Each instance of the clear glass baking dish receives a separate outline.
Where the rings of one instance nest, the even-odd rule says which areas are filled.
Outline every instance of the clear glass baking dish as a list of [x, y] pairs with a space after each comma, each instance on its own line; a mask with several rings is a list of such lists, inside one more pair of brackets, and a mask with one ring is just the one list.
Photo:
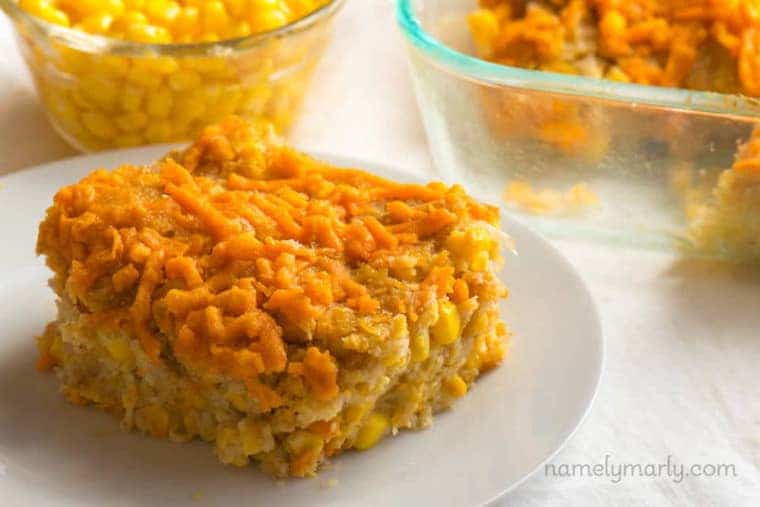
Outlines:
[[13, 21], [19, 47], [31, 72], [39, 95], [54, 128], [75, 148], [84, 151], [184, 140], [193, 137], [200, 128], [231, 114], [270, 121], [280, 133], [286, 132], [295, 119], [312, 72], [329, 40], [333, 17], [346, 0], [333, 0], [304, 17], [280, 28], [240, 38], [214, 42], [179, 44], [150, 44], [121, 40], [90, 34], [49, 23], [22, 10], [15, 0], [0, 0], [0, 6]]
[[747, 140], [756, 122], [760, 121], [760, 101], [742, 96], [620, 83], [611, 81], [502, 66], [476, 58], [466, 16], [478, 6], [476, 0], [397, 0], [397, 19], [406, 40], [415, 87], [434, 162], [443, 179], [467, 184], [486, 198], [511, 208], [513, 215], [554, 237], [575, 238], [660, 249], [677, 247], [694, 255], [722, 256], [729, 249], [713, 248], [708, 252], [692, 248], [689, 224], [698, 210], [714, 200], [713, 192], [718, 176], [732, 165], [739, 144]]

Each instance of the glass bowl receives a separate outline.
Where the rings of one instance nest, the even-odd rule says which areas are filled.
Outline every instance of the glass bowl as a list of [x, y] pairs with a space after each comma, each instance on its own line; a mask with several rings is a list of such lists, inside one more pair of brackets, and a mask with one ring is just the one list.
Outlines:
[[214, 42], [182, 44], [148, 44], [114, 39], [90, 34], [49, 23], [22, 10], [14, 0], [0, 0], [0, 6], [13, 21], [19, 47], [30, 70], [38, 92], [53, 126], [71, 145], [82, 151], [88, 151], [182, 140], [193, 137], [202, 126], [213, 123], [230, 114], [270, 121], [280, 133], [285, 133], [294, 120], [311, 74], [329, 40], [331, 21], [345, 0], [333, 0], [310, 14], [278, 29], [241, 38]]
[[476, 0], [397, 0], [397, 18], [406, 40], [417, 97], [435, 165], [445, 181], [464, 182], [486, 198], [504, 204], [518, 218], [555, 237], [576, 238], [659, 249], [681, 248], [695, 255], [729, 256], [729, 248], [718, 247], [700, 250], [692, 240], [699, 211], [713, 204], [718, 177], [733, 164], [738, 144], [746, 140], [760, 118], [760, 103], [754, 99], [735, 95], [646, 86], [497, 65], [471, 56], [475, 52], [466, 16], [478, 6]]

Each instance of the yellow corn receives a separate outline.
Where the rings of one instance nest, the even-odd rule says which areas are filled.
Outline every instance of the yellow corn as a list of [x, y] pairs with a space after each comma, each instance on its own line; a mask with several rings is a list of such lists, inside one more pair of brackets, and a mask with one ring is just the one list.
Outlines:
[[244, 418], [238, 424], [238, 429], [240, 433], [243, 450], [246, 455], [252, 455], [264, 452], [268, 452], [274, 448], [274, 440], [268, 427], [256, 422], [248, 418]]
[[466, 383], [460, 375], [455, 375], [446, 380], [445, 385], [446, 389], [449, 394], [454, 397], [460, 397], [464, 396], [467, 392], [468, 388]]
[[123, 111], [128, 112], [135, 112], [139, 111], [142, 105], [144, 94], [145, 96], [145, 90], [141, 88], [128, 85], [123, 88], [120, 106]]
[[273, 9], [271, 10], [265, 10], [254, 13], [248, 20], [252, 28], [256, 31], [267, 31], [275, 29], [286, 24], [288, 21], [287, 17], [283, 11], [278, 9]]
[[246, 412], [248, 408], [248, 402], [245, 396], [241, 392], [233, 391], [229, 391], [225, 394], [225, 398], [238, 410], [242, 412]]
[[150, 124], [149, 124], [145, 131], [146, 140], [150, 143], [160, 143], [169, 141], [171, 139], [172, 131], [171, 125], [165, 121], [156, 121]]
[[124, 57], [113, 55], [104, 55], [93, 60], [94, 73], [102, 75], [112, 78], [122, 78], [129, 72], [130, 66], [129, 61]]
[[105, 347], [112, 358], [117, 362], [128, 366], [132, 364], [134, 360], [134, 357], [128, 342], [125, 338], [119, 337], [107, 339], [104, 341]]
[[202, 30], [206, 33], [221, 33], [226, 29], [229, 22], [229, 17], [223, 2], [220, 0], [212, 0], [203, 3], [201, 7], [201, 14]]
[[98, 112], [91, 111], [83, 114], [82, 117], [82, 121], [89, 132], [96, 137], [100, 139], [111, 139], [115, 138], [117, 134], [117, 130], [107, 116]]
[[479, 227], [474, 227], [464, 231], [453, 231], [447, 239], [447, 246], [454, 255], [456, 260], [470, 266], [470, 268], [476, 271], [481, 271], [487, 268], [488, 262], [496, 253], [498, 249], [498, 245], [489, 232]]
[[149, 89], [156, 88], [161, 85], [162, 77], [148, 70], [144, 69], [139, 66], [133, 66], [130, 69], [126, 77], [126, 80], [136, 85]]
[[[307, 72], [288, 75], [273, 88], [269, 75], [280, 70], [282, 58], [292, 61], [297, 54], [278, 54], [274, 50], [244, 57], [189, 57], [174, 58], [156, 55], [135, 56], [87, 53], [54, 43], [55, 57], [40, 47], [30, 47], [30, 62], [39, 81], [39, 89], [56, 125], [83, 148], [92, 149], [176, 140], [194, 135], [201, 126], [233, 114], [267, 119], [281, 130], [290, 124], [302, 95]], [[48, 21], [89, 33], [148, 43], [196, 42], [243, 37], [290, 23], [325, 4], [325, 0], [18, 0], [21, 8]], [[51, 64], [68, 79], [53, 79], [46, 70]]]
[[353, 405], [346, 408], [343, 415], [344, 421], [348, 426], [358, 421], [366, 414], [368, 410], [368, 406], [361, 404]]
[[454, 304], [447, 300], [440, 300], [438, 304], [438, 311], [439, 315], [437, 320], [431, 329], [431, 335], [434, 341], [440, 345], [447, 345], [455, 342], [459, 337], [461, 323], [459, 313], [457, 308]]
[[41, 18], [48, 22], [68, 27], [70, 24], [69, 16], [63, 11], [55, 7], [53, 3], [49, 0], [21, 0], [19, 6], [31, 14]]
[[99, 34], [107, 34], [113, 22], [114, 18], [110, 14], [101, 12], [96, 14], [91, 15], [85, 18], [73, 28], [90, 33]]
[[114, 140], [114, 146], [122, 148], [137, 146], [141, 145], [143, 142], [143, 138], [139, 134], [133, 133], [129, 133], [117, 136]]
[[484, 57], [490, 57], [491, 49], [493, 42], [499, 31], [499, 22], [494, 12], [489, 9], [479, 9], [470, 14], [468, 21], [470, 29], [473, 34], [479, 53]]
[[174, 29], [175, 38], [190, 37], [194, 37], [200, 30], [200, 25], [199, 21], [200, 17], [200, 12], [198, 8], [194, 6], [184, 6], [178, 13], [173, 25]]
[[177, 91], [183, 91], [193, 89], [199, 86], [202, 81], [198, 74], [189, 70], [180, 70], [169, 77], [168, 83], [172, 90]]
[[426, 333], [418, 333], [410, 338], [410, 344], [411, 358], [412, 362], [420, 362], [425, 360], [429, 357], [430, 344], [429, 335]]
[[366, 450], [376, 445], [385, 434], [389, 427], [389, 421], [387, 417], [379, 413], [372, 413], [365, 422], [359, 431], [353, 445], [357, 450]]
[[166, 88], [159, 88], [149, 92], [146, 98], [145, 110], [149, 116], [156, 118], [163, 119], [168, 117], [172, 108], [172, 98], [173, 96], [170, 90]]
[[164, 437], [168, 434], [169, 426], [169, 415], [165, 409], [157, 405], [147, 405], [137, 411], [138, 420], [142, 422], [142, 429], [146, 431], [151, 435], [157, 437]]

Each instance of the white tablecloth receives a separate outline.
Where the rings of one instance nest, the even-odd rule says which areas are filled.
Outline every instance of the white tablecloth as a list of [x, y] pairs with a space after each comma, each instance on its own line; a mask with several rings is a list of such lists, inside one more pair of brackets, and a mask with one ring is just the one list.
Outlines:
[[[555, 475], [541, 470], [499, 503], [506, 505], [640, 505], [760, 505], [760, 272], [696, 262], [681, 263], [670, 255], [563, 242], [557, 244], [581, 273], [598, 304], [607, 343], [606, 372], [595, 406], [577, 435], [553, 461]], [[412, 91], [401, 40], [393, 17], [391, 0], [350, 0], [339, 20], [337, 34], [315, 78], [293, 141], [302, 147], [383, 162], [421, 175], [431, 167], [424, 135]], [[0, 174], [73, 154], [48, 126], [17, 51], [7, 21], [0, 23]], [[657, 477], [648, 476], [669, 459], [675, 465], [700, 466], [704, 475], [713, 471], [711, 465], [734, 465], [718, 477], [682, 477], [680, 481], [675, 467]], [[606, 471], [591, 477], [580, 466], [606, 463]], [[641, 467], [622, 477], [615, 473], [624, 464]]]

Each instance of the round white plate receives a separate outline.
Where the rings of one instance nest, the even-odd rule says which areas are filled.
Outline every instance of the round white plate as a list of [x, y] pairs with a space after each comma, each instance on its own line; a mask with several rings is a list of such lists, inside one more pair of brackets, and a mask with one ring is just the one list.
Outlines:
[[[449, 411], [436, 416], [432, 429], [402, 433], [363, 453], [348, 452], [338, 457], [317, 478], [276, 482], [252, 467], [241, 469], [219, 465], [208, 443], [176, 444], [120, 431], [116, 419], [95, 409], [71, 406], [58, 394], [55, 376], [35, 372], [36, 351], [34, 338], [54, 316], [53, 294], [46, 284], [49, 273], [34, 253], [37, 227], [56, 190], [83, 177], [94, 168], [153, 161], [167, 150], [164, 146], [103, 153], [60, 161], [0, 178], [0, 429], [0, 498], [3, 506], [48, 505], [124, 506], [129, 505], [224, 505], [433, 505], [480, 506], [517, 485], [553, 456], [572, 435], [592, 405], [602, 371], [603, 342], [595, 306], [579, 276], [555, 249], [530, 230], [505, 217], [504, 229], [515, 238], [519, 255], [509, 255], [502, 275], [512, 294], [504, 306], [504, 318], [513, 331], [512, 349], [502, 366], [481, 378], [472, 390]], [[331, 156], [324, 156], [337, 164], [368, 168], [382, 175], [402, 180], [411, 178], [377, 165]]]

